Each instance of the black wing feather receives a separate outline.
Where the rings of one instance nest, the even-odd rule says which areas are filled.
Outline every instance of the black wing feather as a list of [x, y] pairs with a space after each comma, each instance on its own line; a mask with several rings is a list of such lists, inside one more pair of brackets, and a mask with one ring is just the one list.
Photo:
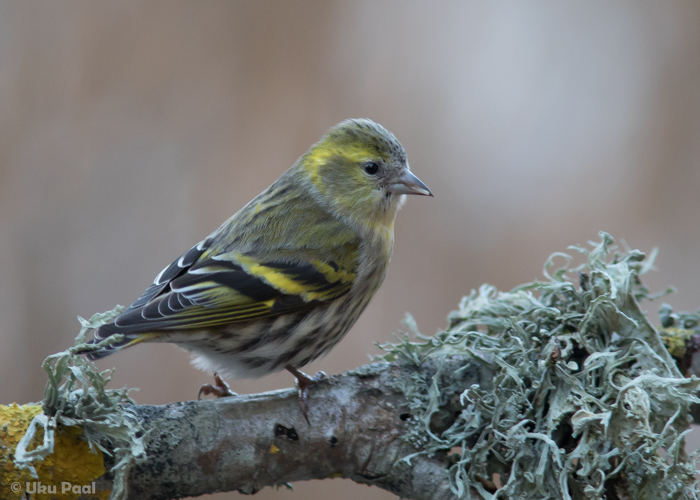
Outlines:
[[[193, 248], [161, 272], [149, 289], [110, 325], [101, 326], [94, 337], [101, 339], [114, 333], [134, 334], [165, 330], [187, 330], [243, 321], [265, 316], [275, 316], [286, 313], [311, 309], [320, 304], [323, 300], [306, 300], [298, 295], [286, 294], [268, 283], [261, 277], [248, 273], [242, 266], [229, 260], [220, 260], [216, 258], [201, 258], [211, 241], [205, 240]], [[259, 265], [277, 270], [297, 282], [312, 287], [314, 293], [337, 289], [339, 293], [334, 298], [347, 292], [350, 283], [341, 286], [331, 281], [311, 263], [285, 262], [264, 262]], [[217, 291], [236, 295], [240, 300], [227, 303], [227, 299], [218, 300]], [[340, 267], [334, 262], [330, 262], [334, 270]]]

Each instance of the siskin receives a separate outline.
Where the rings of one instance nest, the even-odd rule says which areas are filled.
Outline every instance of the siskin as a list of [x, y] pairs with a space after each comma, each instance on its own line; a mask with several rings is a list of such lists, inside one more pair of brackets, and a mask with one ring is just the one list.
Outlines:
[[150, 287], [113, 322], [97, 328], [92, 344], [119, 333], [124, 339], [105, 347], [92, 346], [88, 358], [95, 360], [140, 342], [171, 342], [193, 353], [193, 363], [200, 368], [215, 372], [216, 385], [204, 385], [199, 393], [232, 395], [216, 371], [240, 378], [255, 378], [287, 368], [296, 378], [305, 417], [307, 389], [315, 380], [298, 369], [329, 352], [353, 325], [383, 281], [393, 250], [395, 217], [407, 194], [432, 195], [429, 189], [410, 171], [404, 148], [390, 131], [368, 119], [349, 119], [333, 127], [282, 176], [216, 230], [159, 273]]

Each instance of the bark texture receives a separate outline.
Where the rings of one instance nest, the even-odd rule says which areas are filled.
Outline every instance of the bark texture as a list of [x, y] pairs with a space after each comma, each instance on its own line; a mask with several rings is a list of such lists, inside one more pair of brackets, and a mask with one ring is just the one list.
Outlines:
[[[416, 457], [408, 464], [395, 462], [417, 450], [401, 438], [411, 418], [405, 397], [393, 387], [399, 371], [411, 368], [382, 362], [357, 371], [326, 378], [310, 390], [309, 425], [301, 414], [295, 389], [287, 389], [267, 393], [214, 400], [180, 402], [162, 406], [137, 406], [137, 411], [148, 431], [146, 442], [148, 461], [132, 470], [129, 479], [129, 498], [150, 499], [169, 499], [215, 492], [237, 490], [250, 495], [264, 487], [304, 480], [341, 477], [383, 488], [401, 497], [419, 500], [436, 500], [456, 498], [450, 488], [448, 474], [450, 459], [447, 454], [431, 457]], [[485, 375], [475, 368], [468, 375], [476, 384]]]

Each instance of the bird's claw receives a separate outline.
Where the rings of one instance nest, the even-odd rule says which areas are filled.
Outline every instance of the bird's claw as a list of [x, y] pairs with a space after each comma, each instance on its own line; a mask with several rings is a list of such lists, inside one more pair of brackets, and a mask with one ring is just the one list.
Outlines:
[[311, 377], [304, 373], [290, 366], [285, 368], [295, 376], [296, 381], [295, 384], [298, 390], [299, 396], [299, 404], [303, 415], [309, 425], [311, 425], [308, 416], [308, 391], [309, 387], [328, 377], [324, 371], [318, 371], [315, 376]]
[[229, 385], [216, 373], [214, 373], [214, 384], [205, 384], [200, 387], [198, 394], [198, 400], [201, 400], [202, 395], [209, 395], [214, 394], [218, 398], [237, 396], [237, 394], [231, 391]]

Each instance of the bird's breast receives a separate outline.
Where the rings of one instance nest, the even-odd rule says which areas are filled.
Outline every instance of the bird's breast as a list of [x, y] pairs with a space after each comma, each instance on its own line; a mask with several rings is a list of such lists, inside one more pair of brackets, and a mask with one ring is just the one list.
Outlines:
[[366, 238], [361, 245], [360, 258], [357, 281], [353, 287], [353, 293], [359, 293], [373, 295], [382, 283], [386, 274], [393, 250], [393, 230], [389, 233], [376, 235], [370, 238]]

